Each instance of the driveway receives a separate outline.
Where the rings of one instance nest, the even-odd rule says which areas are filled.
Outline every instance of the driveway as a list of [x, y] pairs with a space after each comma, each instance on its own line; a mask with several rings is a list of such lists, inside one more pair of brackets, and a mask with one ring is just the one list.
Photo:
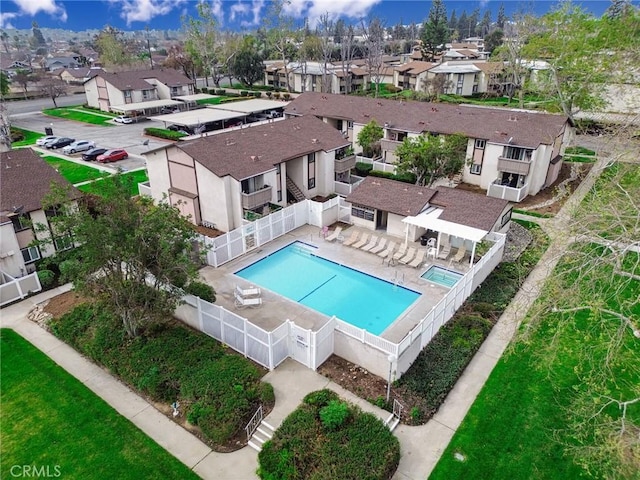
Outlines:
[[[159, 139], [143, 136], [143, 129], [153, 125], [152, 121], [144, 121], [127, 125], [115, 124], [111, 126], [101, 126], [83, 123], [52, 117], [37, 112], [28, 114], [21, 114], [10, 117], [12, 125], [32, 131], [44, 133], [47, 127], [53, 128], [53, 135], [64, 136], [78, 139], [93, 140], [97, 146], [108, 148], [124, 148], [131, 155], [129, 160], [117, 162], [113, 164], [128, 169], [144, 167], [145, 161], [141, 154], [147, 150], [163, 146], [170, 143]], [[148, 141], [148, 146], [142, 143]], [[55, 153], [61, 153], [58, 149]], [[136, 162], [132, 162], [135, 158]]]

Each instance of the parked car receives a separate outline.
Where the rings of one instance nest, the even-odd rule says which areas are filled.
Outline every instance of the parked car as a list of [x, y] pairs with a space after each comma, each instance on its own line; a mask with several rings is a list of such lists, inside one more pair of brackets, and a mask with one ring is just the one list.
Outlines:
[[97, 161], [102, 163], [113, 162], [124, 159], [128, 158], [128, 153], [123, 149], [112, 149], [114, 150], [109, 150], [104, 153], [100, 155], [96, 158]]
[[80, 140], [72, 143], [63, 148], [63, 153], [68, 154], [73, 154], [77, 152], [81, 152], [95, 148], [95, 143], [92, 141]]
[[106, 148], [93, 148], [82, 155], [82, 159], [86, 161], [94, 161], [98, 158], [97, 157], [103, 154], [108, 151]]
[[169, 107], [163, 107], [160, 109], [160, 113], [163, 114], [179, 113], [180, 111], [180, 109], [176, 107], [173, 108]]
[[48, 136], [41, 137], [36, 140], [36, 145], [39, 146], [45, 146], [47, 143], [52, 142], [56, 140], [61, 137], [55, 136], [50, 135]]
[[46, 148], [51, 149], [56, 149], [65, 147], [75, 142], [75, 139], [66, 137], [61, 137], [56, 140], [45, 144]]
[[114, 118], [114, 121], [118, 123], [127, 124], [131, 124], [133, 121], [134, 120], [130, 117], [125, 115], [121, 115]]

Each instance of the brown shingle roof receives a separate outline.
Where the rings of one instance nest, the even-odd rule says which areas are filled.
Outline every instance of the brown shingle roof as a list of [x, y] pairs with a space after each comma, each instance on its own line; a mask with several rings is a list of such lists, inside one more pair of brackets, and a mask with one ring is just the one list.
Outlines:
[[504, 64], [501, 62], [476, 62], [472, 64], [477, 67], [485, 73], [490, 74], [499, 73], [504, 70]]
[[351, 120], [359, 124], [366, 124], [374, 119], [380, 126], [388, 122], [394, 129], [413, 133], [432, 132], [442, 134], [460, 133], [470, 138], [478, 138], [506, 145], [511, 137], [511, 145], [536, 149], [540, 144], [552, 144], [568, 120], [566, 116], [562, 115], [494, 108], [411, 101], [402, 101], [310, 92], [305, 92], [289, 103], [284, 112], [290, 115], [305, 115], [309, 114], [322, 117]]
[[120, 90], [147, 90], [155, 87], [144, 79], [156, 79], [160, 82], [168, 86], [178, 86], [191, 84], [195, 83], [177, 70], [169, 69], [155, 69], [153, 70], [129, 71], [110, 73], [101, 73], [99, 76], [103, 78], [114, 86]]
[[432, 205], [443, 208], [443, 212], [440, 216], [439, 219], [472, 227], [487, 231], [491, 231], [496, 222], [500, 219], [505, 209], [509, 203], [508, 201], [482, 195], [464, 190], [445, 187], [437, 187], [435, 196], [430, 200]]
[[437, 64], [429, 62], [419, 61], [411, 61], [406, 63], [395, 68], [399, 72], [407, 72], [407, 71], [411, 74], [417, 75], [437, 65]]
[[[25, 148], [0, 153], [0, 212], [11, 212], [17, 207], [22, 206], [25, 213], [42, 209], [42, 200], [50, 191], [52, 181], [64, 187], [70, 187], [70, 183], [66, 180], [52, 167], [48, 164], [30, 148]], [[79, 198], [80, 192], [72, 186], [69, 199]]]
[[362, 182], [346, 199], [346, 201], [352, 203], [382, 210], [404, 216], [415, 216], [422, 210], [436, 192], [437, 191], [424, 187], [379, 177], [368, 176]]
[[347, 202], [394, 213], [403, 216], [417, 216], [427, 204], [444, 209], [439, 219], [487, 231], [491, 231], [496, 222], [500, 219], [509, 201], [494, 198], [463, 190], [441, 187], [434, 189], [418, 186], [383, 178], [369, 176], [346, 198]]
[[177, 146], [220, 178], [229, 175], [239, 181], [274, 169], [276, 164], [314, 152], [333, 150], [348, 145], [349, 141], [344, 139], [340, 132], [331, 126], [312, 116], [293, 118], [243, 129], [186, 142]]

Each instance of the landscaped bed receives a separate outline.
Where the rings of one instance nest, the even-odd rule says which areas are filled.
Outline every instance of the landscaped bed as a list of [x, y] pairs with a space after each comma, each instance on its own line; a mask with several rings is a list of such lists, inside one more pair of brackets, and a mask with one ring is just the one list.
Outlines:
[[[526, 226], [533, 238], [531, 245], [522, 252], [506, 258], [471, 296], [419, 355], [411, 367], [391, 388], [391, 398], [396, 399], [403, 405], [402, 422], [410, 424], [422, 424], [429, 420], [438, 409], [491, 330], [493, 326], [536, 264], [548, 246], [548, 239], [537, 225], [529, 222], [517, 222]], [[319, 372], [325, 375], [341, 386], [381, 407], [390, 410], [392, 405], [386, 403], [386, 380], [376, 376], [357, 366], [333, 356], [319, 368]]]
[[[100, 479], [194, 479], [199, 478], [184, 465], [153, 441], [76, 379], [12, 330], [2, 329], [0, 333], [2, 379], [1, 404], [2, 466], [0, 472], [2, 478], [46, 476], [53, 478]], [[47, 475], [28, 475], [22, 466], [36, 467]]]
[[95, 168], [71, 162], [55, 156], [51, 156], [47, 155], [42, 158], [55, 169], [67, 180], [72, 184], [80, 183], [85, 181], [92, 180], [107, 176], [108, 174]]
[[97, 363], [103, 365], [126, 383], [157, 403], [156, 407], [171, 417], [171, 404], [178, 400], [181, 414], [176, 420], [201, 438], [217, 451], [231, 451], [241, 447], [246, 443], [244, 427], [260, 404], [264, 404], [265, 414], [269, 412], [275, 401], [272, 386], [259, 380], [266, 372], [260, 367], [206, 335], [195, 331], [176, 321], [156, 326], [144, 335], [132, 339], [126, 336], [120, 320], [115, 318], [100, 303], [78, 305], [74, 310], [53, 321], [50, 326], [54, 334]]
[[12, 138], [16, 138], [20, 137], [20, 140], [12, 141], [12, 148], [35, 145], [37, 139], [43, 137], [44, 134], [23, 129], [15, 127], [11, 127], [12, 134]]
[[285, 419], [275, 433], [273, 439], [265, 443], [259, 455], [259, 477], [265, 480], [285, 479], [290, 480], [319, 479], [362, 480], [377, 480], [390, 479], [396, 471], [400, 457], [400, 446], [398, 440], [382, 422], [372, 414], [362, 412], [359, 408], [340, 400], [335, 392], [326, 389], [308, 394], [301, 405]]

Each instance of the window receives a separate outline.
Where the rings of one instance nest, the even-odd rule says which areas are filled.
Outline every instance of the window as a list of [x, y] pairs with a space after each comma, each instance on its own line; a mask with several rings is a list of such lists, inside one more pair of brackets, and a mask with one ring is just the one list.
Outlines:
[[486, 140], [482, 139], [476, 139], [475, 142], [475, 148], [478, 149], [484, 149], [486, 144]]
[[125, 90], [124, 92], [123, 90], [124, 98], [127, 99], [131, 99], [132, 93], [132, 91], [130, 90]]
[[375, 210], [370, 208], [358, 205], [352, 205], [351, 214], [355, 217], [361, 218], [370, 221], [374, 221], [375, 214]]
[[178, 87], [171, 87], [171, 97], [179, 95], [180, 92]]
[[506, 146], [505, 145], [503, 153], [503, 157], [510, 159], [525, 161], [531, 161], [532, 151], [531, 149], [526, 149], [518, 147]]
[[281, 169], [281, 164], [277, 164], [276, 167], [276, 175], [277, 197], [277, 201], [280, 202], [282, 201], [282, 190]]
[[470, 173], [473, 174], [479, 175], [481, 173], [482, 165], [480, 164], [472, 164], [470, 168]]
[[41, 257], [38, 247], [28, 247], [20, 250], [23, 256], [24, 262], [26, 264], [31, 263], [40, 259]]
[[13, 224], [15, 233], [17, 232], [31, 228], [30, 220], [28, 215], [23, 214], [19, 215], [15, 215], [11, 216], [11, 220]]
[[61, 251], [71, 249], [73, 246], [73, 241], [71, 235], [66, 236], [54, 238], [54, 244], [56, 251]]
[[316, 184], [315, 177], [316, 173], [315, 168], [315, 152], [308, 155], [308, 189], [312, 189], [315, 188]]
[[512, 209], [508, 209], [510, 210], [504, 214], [501, 219], [501, 227], [505, 226], [510, 220], [511, 218], [512, 213]]

